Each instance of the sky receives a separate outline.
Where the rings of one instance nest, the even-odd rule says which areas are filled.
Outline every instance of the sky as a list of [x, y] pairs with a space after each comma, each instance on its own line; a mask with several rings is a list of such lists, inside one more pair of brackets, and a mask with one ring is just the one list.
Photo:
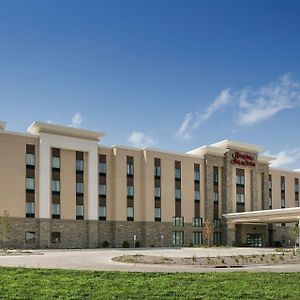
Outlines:
[[34, 120], [101, 131], [108, 135], [100, 142], [105, 145], [124, 145], [138, 147], [148, 147], [177, 152], [184, 152], [225, 139], [260, 145], [264, 149], [262, 153], [277, 156], [271, 166], [290, 169], [300, 169], [300, 8], [300, 2], [296, 0], [254, 0], [250, 1], [230, 0], [225, 1], [207, 0], [112, 0], [108, 1], [44, 0], [0, 0], [0, 120], [7, 121], [7, 130], [24, 132]]

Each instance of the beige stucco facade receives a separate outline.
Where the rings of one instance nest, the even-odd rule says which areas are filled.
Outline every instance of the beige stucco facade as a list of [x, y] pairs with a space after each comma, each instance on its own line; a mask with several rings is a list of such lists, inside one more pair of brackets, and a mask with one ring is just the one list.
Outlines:
[[[232, 243], [246, 245], [255, 238], [260, 240], [261, 245], [270, 245], [275, 241], [288, 241], [286, 222], [268, 222], [268, 218], [255, 225], [247, 221], [238, 223], [228, 221], [224, 215], [270, 209], [281, 209], [299, 206], [299, 172], [269, 168], [271, 157], [261, 157], [261, 147], [230, 141], [224, 141], [208, 146], [201, 147], [186, 153], [177, 153], [145, 148], [141, 149], [118, 146], [109, 147], [100, 144], [104, 133], [66, 127], [45, 123], [35, 122], [25, 134], [0, 130], [0, 212], [8, 211], [11, 219], [14, 238], [9, 243], [13, 247], [100, 247], [105, 242], [111, 246], [121, 246], [125, 240], [133, 246], [133, 235], [142, 246], [185, 245], [204, 243], [202, 235], [203, 222], [207, 220], [215, 226], [214, 244]], [[52, 160], [55, 155], [57, 163], [54, 167]], [[100, 156], [104, 170], [100, 171]], [[194, 173], [200, 169], [200, 179]], [[32, 161], [28, 163], [26, 159], [28, 154]], [[156, 169], [155, 161], [160, 163]]]

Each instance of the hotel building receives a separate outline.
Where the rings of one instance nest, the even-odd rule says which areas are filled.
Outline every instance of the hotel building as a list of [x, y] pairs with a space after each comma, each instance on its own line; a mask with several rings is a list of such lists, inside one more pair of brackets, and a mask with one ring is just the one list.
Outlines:
[[243, 246], [272, 246], [276, 240], [286, 244], [289, 239], [288, 232], [289, 224], [298, 223], [300, 218], [299, 197], [299, 186], [300, 172], [269, 168], [269, 163], [273, 158], [259, 155], [262, 150], [259, 146], [225, 140], [208, 146], [204, 146], [185, 153], [168, 152], [147, 148], [142, 149], [117, 146], [107, 147], [98, 142], [104, 137], [104, 133], [39, 122], [34, 122], [29, 128], [27, 133], [18, 133], [5, 130], [5, 123], [0, 121], [0, 213], [8, 211], [11, 227], [8, 243], [8, 247], [33, 248], [96, 248], [108, 244], [112, 247], [121, 247], [125, 240], [132, 247], [135, 239], [142, 247], [179, 246], [187, 246], [205, 243], [202, 232], [204, 221], [208, 220], [214, 227], [212, 242], [217, 245], [224, 244]]

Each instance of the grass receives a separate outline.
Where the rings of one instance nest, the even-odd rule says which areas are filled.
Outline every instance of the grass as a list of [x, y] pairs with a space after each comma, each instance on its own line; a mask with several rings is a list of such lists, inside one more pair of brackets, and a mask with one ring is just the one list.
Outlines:
[[135, 273], [58, 270], [51, 270], [16, 268], [0, 268], [0, 299], [119, 299], [217, 299], [300, 299], [300, 290], [299, 285], [300, 273], [243, 273], [239, 272], [229, 273], [207, 273], [203, 274], [181, 273], [170, 274], [166, 273]]

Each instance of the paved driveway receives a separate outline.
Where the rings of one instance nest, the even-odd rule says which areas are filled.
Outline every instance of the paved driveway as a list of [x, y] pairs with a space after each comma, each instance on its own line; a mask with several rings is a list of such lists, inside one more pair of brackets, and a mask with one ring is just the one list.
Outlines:
[[137, 254], [158, 256], [171, 257], [190, 257], [194, 256], [201, 257], [211, 257], [235, 255], [247, 255], [267, 253], [272, 252], [272, 249], [257, 248], [194, 248], [168, 249], [152, 249], [115, 249], [59, 250], [43, 250], [41, 256], [41, 251], [35, 251], [30, 255], [27, 254], [14, 256], [0, 256], [0, 265], [3, 266], [37, 268], [77, 269], [88, 270], [123, 271], [150, 272], [209, 272], [216, 271], [220, 272], [237, 271], [261, 271], [284, 272], [300, 272], [300, 265], [257, 266], [235, 269], [225, 268], [227, 269], [202, 268], [198, 266], [174, 265], [160, 265], [138, 264], [131, 264], [115, 262], [111, 260], [114, 257], [128, 254], [129, 255]]

